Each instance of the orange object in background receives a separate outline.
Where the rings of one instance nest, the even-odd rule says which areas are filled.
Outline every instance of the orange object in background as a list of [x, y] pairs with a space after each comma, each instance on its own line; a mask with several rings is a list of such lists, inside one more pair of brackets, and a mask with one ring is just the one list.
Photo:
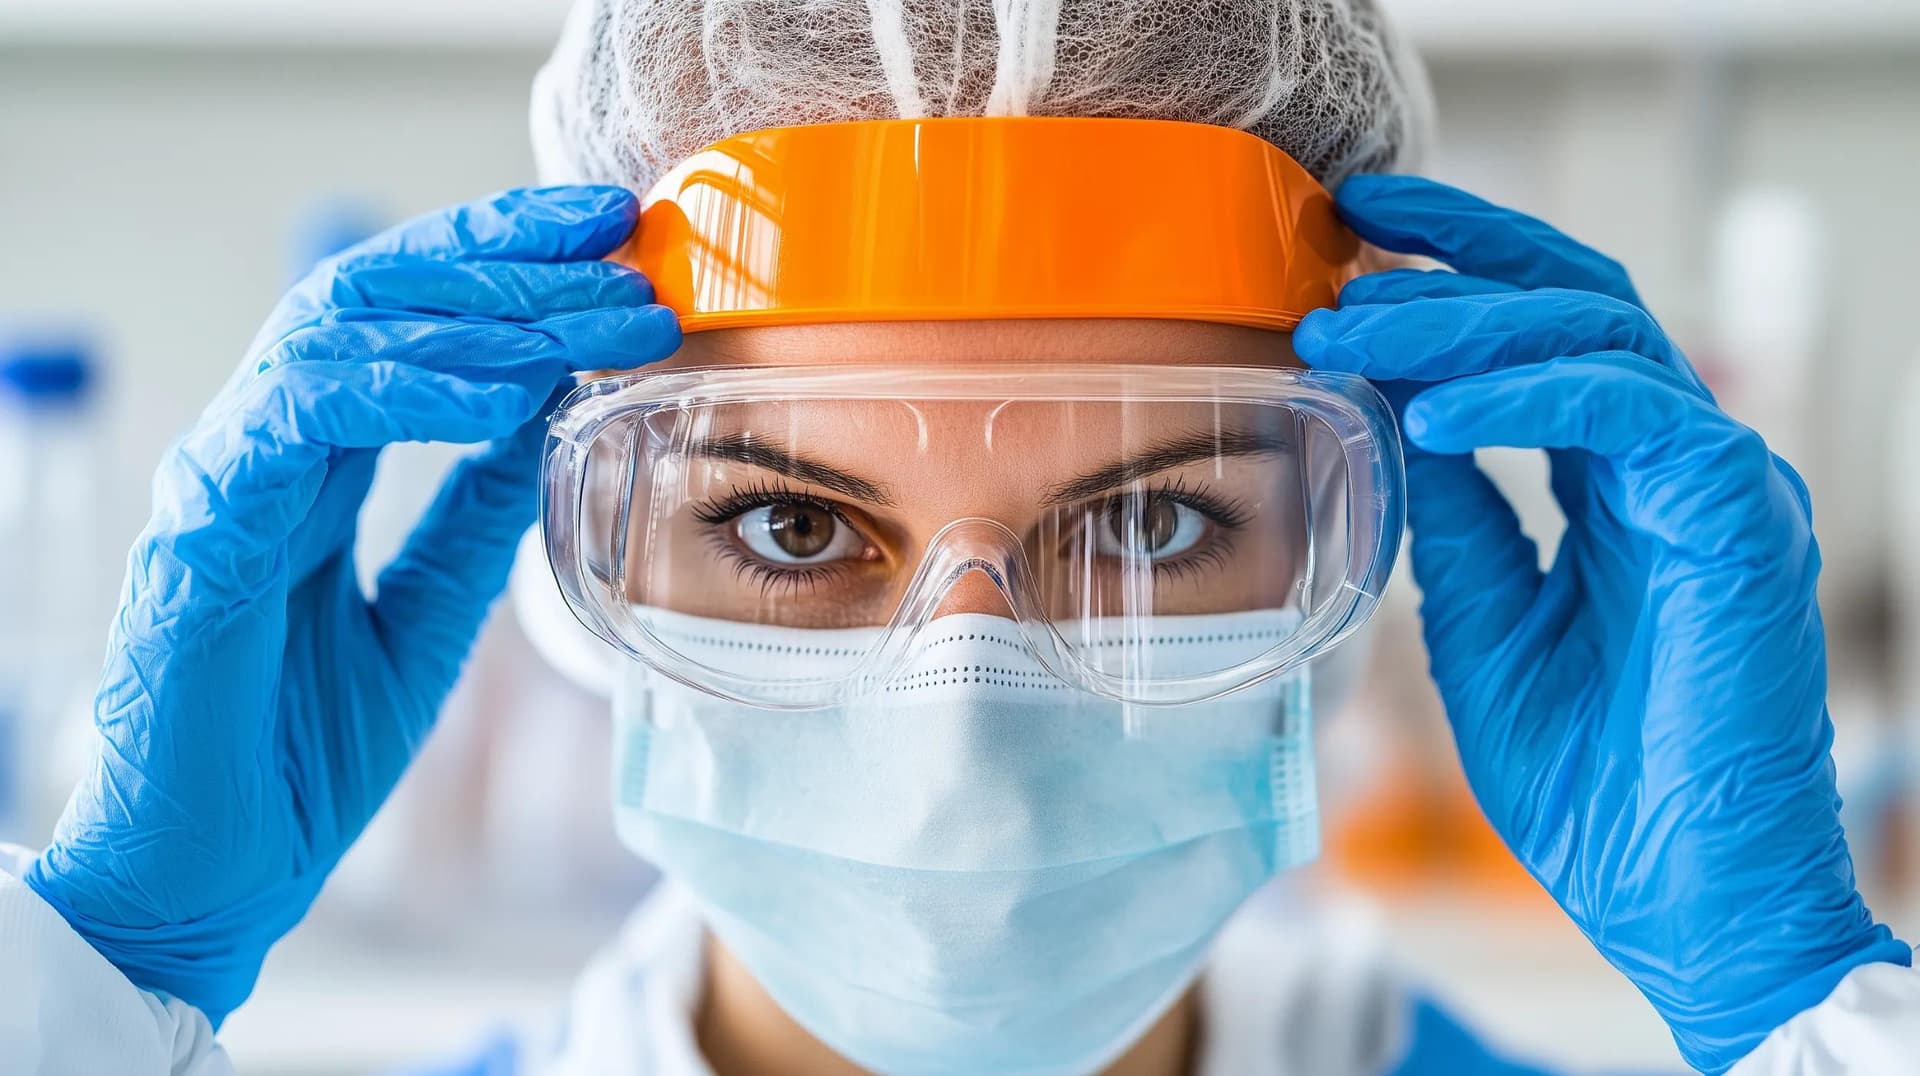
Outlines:
[[1335, 214], [1332, 196], [1302, 167], [1257, 136], [1212, 125], [1152, 120], [1017, 117], [866, 121], [771, 129], [731, 137], [703, 150], [663, 177], [646, 196], [635, 238], [614, 258], [645, 273], [687, 332], [731, 327], [877, 321], [1092, 317], [1177, 319], [1291, 330], [1308, 311], [1334, 305], [1340, 288], [1360, 272], [1361, 244]]
[[1403, 763], [1390, 768], [1376, 790], [1328, 822], [1326, 859], [1338, 874], [1359, 887], [1389, 896], [1438, 890], [1493, 896], [1519, 904], [1553, 908], [1552, 900], [1515, 859], [1481, 813], [1457, 768], [1439, 770]]
[[1468, 787], [1442, 703], [1426, 671], [1428, 663], [1420, 621], [1410, 593], [1384, 604], [1373, 622], [1367, 665], [1357, 679], [1357, 692], [1339, 712], [1316, 717], [1322, 777], [1325, 865], [1341, 882], [1393, 902], [1464, 899], [1522, 913], [1558, 914], [1550, 897], [1521, 867], [1483, 816]]

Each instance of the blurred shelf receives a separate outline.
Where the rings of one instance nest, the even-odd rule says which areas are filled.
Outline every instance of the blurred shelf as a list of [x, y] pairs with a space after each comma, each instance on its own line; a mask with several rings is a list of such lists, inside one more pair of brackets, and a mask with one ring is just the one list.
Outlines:
[[1767, 0], [1381, 0], [1425, 51], [1432, 53], [1556, 54], [1607, 51], [1727, 50], [1732, 51], [1872, 46], [1880, 47], [1920, 45], [1920, 4], [1912, 0], [1831, 0], [1819, 5], [1789, 4]]
[[239, 1071], [250, 1076], [305, 1076], [397, 1073], [469, 1057], [488, 1041], [508, 1031], [541, 1028], [562, 1012], [569, 990], [586, 962], [619, 928], [590, 914], [578, 917], [482, 915], [453, 911], [430, 929], [359, 921], [323, 914], [304, 924], [271, 952], [253, 997], [224, 1024], [219, 1036]]
[[301, 0], [171, 0], [8, 0], [0, 5], [0, 44], [215, 46], [422, 48], [522, 47], [545, 48], [554, 40], [571, 0]]
[[1557, 1070], [1662, 1073], [1687, 1071], [1665, 1024], [1641, 994], [1558, 912], [1463, 895], [1429, 894], [1386, 901], [1379, 906], [1398, 966], [1478, 1034], [1515, 1057]]
[[[443, 923], [439, 942], [407, 941], [334, 922], [309, 923], [273, 952], [254, 998], [228, 1022], [221, 1036], [241, 1071], [257, 1076], [395, 1072], [427, 1062], [460, 1058], [508, 1027], [536, 1027], [559, 1012], [578, 969], [613, 930], [536, 919], [517, 924], [475, 921], [462, 930]], [[1389, 901], [1378, 907], [1397, 964], [1488, 1040], [1528, 1060], [1622, 1071], [1684, 1072], [1667, 1030], [1647, 1003], [1564, 918], [1469, 897], [1430, 895]]]
[[[570, 0], [279, 0], [170, 0], [8, 0], [0, 5], [0, 44], [461, 48], [478, 46], [544, 48], [553, 39]], [[1619, 50], [1657, 51], [1690, 48], [1771, 49], [1871, 45], [1877, 47], [1920, 45], [1920, 4], [1912, 0], [1832, 0], [1820, 5], [1791, 5], [1763, 0], [1383, 0], [1426, 51], [1536, 55]]]

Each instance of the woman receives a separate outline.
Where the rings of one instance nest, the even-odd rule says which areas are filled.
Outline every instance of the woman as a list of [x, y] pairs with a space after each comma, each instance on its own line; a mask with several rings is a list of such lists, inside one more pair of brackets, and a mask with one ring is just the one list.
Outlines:
[[[1613, 263], [1538, 223], [1424, 181], [1366, 174], [1409, 165], [1424, 117], [1419, 75], [1371, 7], [1327, 0], [1212, 4], [685, 4], [583, 3], [536, 95], [536, 144], [550, 178], [615, 184], [514, 193], [409, 224], [333, 261], [282, 303], [228, 389], [160, 468], [154, 519], [138, 543], [97, 710], [104, 748], [48, 849], [0, 887], [14, 1025], [5, 1063], [29, 1071], [224, 1070], [212, 1028], [246, 997], [267, 948], [295, 924], [422, 741], [545, 490], [548, 549], [570, 605], [622, 650], [617, 810], [624, 836], [679, 881], [585, 977], [564, 1034], [510, 1051], [526, 1072], [1502, 1072], [1437, 1008], [1396, 987], [1385, 964], [1293, 916], [1228, 919], [1262, 881], [1312, 852], [1305, 668], [1362, 618], [1397, 542], [1398, 454], [1379, 384], [1406, 438], [1405, 502], [1434, 672], [1479, 802], [1522, 862], [1668, 1021], [1687, 1060], [1705, 1071], [1891, 1071], [1911, 1055], [1920, 1001], [1910, 950], [1873, 922], [1854, 886], [1834, 796], [1808, 499], [1793, 472], [1719, 410]], [[370, 600], [353, 580], [353, 520], [379, 447], [400, 439], [494, 444], [460, 469]], [[919, 195], [996, 189], [1008, 214], [1051, 198], [1025, 233], [977, 207], [870, 229], [875, 244], [815, 263], [844, 306], [786, 301], [816, 281], [740, 271], [811, 210], [871, 223], [890, 202], [848, 177], [902, 176]], [[1549, 573], [1469, 454], [1496, 445], [1550, 450], [1569, 529]], [[892, 126], [858, 151], [818, 152], [852, 121], [984, 114], [1136, 118], [1174, 142], [1108, 120], [1051, 185], [1012, 179], [1089, 129], [1070, 119]], [[1254, 145], [1271, 200], [1261, 228], [1214, 185], [1169, 225], [1153, 197], [1219, 179]], [[1336, 186], [1344, 224], [1384, 251], [1437, 258], [1458, 272], [1363, 275], [1332, 295], [1360, 254], [1312, 183]], [[1268, 238], [1290, 253], [1273, 285], [1239, 293], [1270, 259], [1127, 262], [1141, 250], [1216, 253]], [[543, 486], [537, 450], [552, 406], [577, 375], [668, 360], [722, 372], [620, 375], [591, 384], [557, 413]], [[844, 196], [766, 200], [808, 170]], [[979, 276], [919, 255], [1003, 250]], [[811, 311], [799, 320], [698, 324], [755, 310]], [[1095, 205], [1100, 228], [1065, 227]]]

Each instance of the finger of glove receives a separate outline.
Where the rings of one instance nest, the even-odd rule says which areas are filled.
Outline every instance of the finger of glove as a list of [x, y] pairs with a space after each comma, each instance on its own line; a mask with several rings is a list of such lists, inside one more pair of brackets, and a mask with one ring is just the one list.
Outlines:
[[1544, 290], [1486, 295], [1472, 295], [1315, 311], [1297, 329], [1293, 339], [1297, 355], [1315, 369], [1361, 375], [1376, 380], [1443, 381], [1505, 368], [1546, 363], [1558, 357], [1608, 351], [1632, 352], [1668, 369], [1699, 392], [1706, 391], [1657, 323], [1640, 308], [1584, 292]]
[[1336, 191], [1336, 204], [1344, 220], [1365, 240], [1388, 251], [1432, 257], [1463, 273], [1507, 282], [1527, 289], [1558, 288], [1594, 292], [1637, 306], [1642, 303], [1625, 269], [1617, 262], [1539, 220], [1446, 185], [1419, 177], [1364, 174], [1350, 178]]
[[1745, 562], [1776, 565], [1811, 543], [1810, 528], [1797, 496], [1778, 472], [1761, 438], [1635, 354], [1603, 353], [1490, 372], [1430, 388], [1407, 405], [1402, 427], [1410, 442], [1429, 452], [1457, 454], [1490, 447], [1577, 450], [1604, 461], [1620, 480], [1627, 522], [1671, 553], [1698, 563]]
[[1510, 504], [1469, 455], [1436, 455], [1416, 450], [1409, 453], [1406, 466], [1411, 564], [1423, 596], [1421, 613], [1435, 680], [1443, 686], [1477, 681], [1477, 665], [1496, 652], [1530, 609], [1541, 584], [1537, 547], [1524, 533]]
[[298, 586], [324, 568], [326, 563], [351, 544], [358, 527], [360, 511], [374, 483], [381, 449], [351, 449], [332, 452], [327, 459], [325, 475], [306, 514], [306, 522], [291, 533], [287, 545], [289, 585]]
[[480, 382], [509, 382], [520, 386], [537, 401], [542, 399], [572, 373], [639, 367], [666, 357], [678, 348], [681, 337], [676, 316], [667, 307], [647, 306], [606, 308], [553, 316], [523, 325], [426, 318], [417, 315], [364, 310], [330, 312], [322, 322], [293, 332], [260, 360], [263, 371], [298, 364], [352, 365], [374, 360], [394, 362]]
[[[1411, 565], [1423, 595], [1422, 615], [1435, 674], [1456, 681], [1472, 678], [1473, 658], [1487, 654], [1489, 641], [1507, 637], [1532, 604], [1541, 584], [1537, 548], [1522, 530], [1514, 509], [1469, 455], [1434, 455], [1407, 443], [1405, 457]], [[1415, 382], [1391, 381], [1377, 385], [1398, 417], [1427, 386]]]
[[1524, 290], [1514, 285], [1460, 273], [1442, 270], [1396, 269], [1357, 277], [1342, 289], [1339, 299], [1339, 307], [1411, 302], [1416, 300], [1511, 293]]
[[1811, 521], [1813, 514], [1813, 508], [1810, 491], [1804, 479], [1792, 465], [1785, 458], [1775, 454], [1773, 458], [1776, 470], [1780, 472], [1784, 481], [1789, 484], [1809, 521]]
[[486, 259], [544, 262], [578, 261], [604, 258], [619, 248], [631, 234], [638, 219], [638, 201], [629, 190], [612, 186], [564, 186], [507, 190], [479, 200], [416, 217], [350, 248], [338, 257], [345, 263], [374, 255], [398, 255], [437, 259]]
[[1484, 810], [1509, 837], [1518, 832], [1512, 818], [1514, 767], [1529, 762], [1562, 737], [1565, 727], [1558, 715], [1510, 705], [1515, 679], [1511, 659], [1541, 617], [1541, 600], [1548, 581], [1538, 566], [1538, 548], [1522, 531], [1516, 512], [1471, 456], [1435, 455], [1412, 449], [1407, 460], [1411, 565], [1422, 594], [1420, 616], [1431, 676], [1443, 700], [1464, 773]]
[[477, 384], [458, 377], [391, 362], [345, 364], [300, 363], [272, 370], [253, 381], [236, 407], [206, 419], [173, 450], [156, 479], [154, 517], [142, 544], [163, 546], [181, 566], [195, 574], [193, 605], [215, 609], [221, 600], [245, 600], [286, 563], [281, 549], [296, 529], [304, 525], [325, 478], [330, 455], [341, 449], [370, 449], [401, 441], [484, 442], [510, 433], [534, 414], [534, 401], [524, 388], [508, 383]]
[[[335, 306], [350, 305], [334, 294], [342, 279], [352, 280], [361, 270], [398, 263], [498, 261], [588, 263], [609, 255], [627, 239], [637, 220], [637, 204], [629, 192], [615, 187], [565, 187], [508, 191], [468, 205], [437, 211], [404, 223], [320, 263], [284, 297], [254, 337], [247, 354], [256, 356], [281, 338]], [[398, 279], [388, 279], [382, 293], [407, 293]], [[485, 300], [488, 308], [513, 304], [496, 296]], [[427, 279], [419, 290], [430, 292], [438, 278]], [[454, 312], [492, 316], [483, 310]], [[587, 270], [617, 277], [611, 270]], [[437, 308], [431, 300], [421, 297], [425, 306]], [[403, 305], [397, 296], [389, 303]]]
[[285, 327], [272, 338], [277, 339], [301, 325], [317, 323], [330, 311], [359, 309], [514, 322], [532, 322], [556, 315], [612, 307], [642, 307], [653, 303], [653, 288], [641, 273], [606, 260], [562, 263], [433, 260], [382, 255], [348, 263], [328, 263], [316, 269], [282, 304], [272, 320]]
[[[425, 697], [410, 712], [429, 717], [439, 709], [438, 700], [451, 688], [491, 606], [505, 586], [521, 538], [538, 518], [539, 460], [546, 430], [543, 416], [457, 465], [399, 554], [379, 577], [372, 612], [401, 682]], [[425, 735], [426, 728], [393, 728], [410, 746]]]

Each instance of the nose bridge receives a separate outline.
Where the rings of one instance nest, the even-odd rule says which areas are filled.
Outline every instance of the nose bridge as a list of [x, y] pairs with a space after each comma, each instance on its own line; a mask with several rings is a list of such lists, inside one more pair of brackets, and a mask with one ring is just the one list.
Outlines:
[[1045, 618], [1020, 538], [1004, 525], [987, 518], [973, 517], [952, 521], [934, 535], [882, 645], [869, 656], [864, 678], [873, 683], [883, 683], [903, 666], [922, 630], [940, 616], [983, 613], [1015, 622], [1028, 650], [1046, 672], [1065, 680], [1074, 674], [1070, 658], [1052, 628], [1035, 626]]
[[982, 564], [969, 564], [960, 569], [957, 576], [951, 579], [931, 613], [933, 618], [959, 614], [981, 614], [1017, 619], [1010, 596], [1001, 586], [1001, 575]]
[[988, 519], [975, 517], [956, 520], [943, 527], [929, 542], [923, 561], [905, 605], [906, 619], [921, 622], [945, 615], [976, 613], [1018, 619], [1019, 593], [1025, 573], [1022, 545], [1018, 537], [1003, 524]]

